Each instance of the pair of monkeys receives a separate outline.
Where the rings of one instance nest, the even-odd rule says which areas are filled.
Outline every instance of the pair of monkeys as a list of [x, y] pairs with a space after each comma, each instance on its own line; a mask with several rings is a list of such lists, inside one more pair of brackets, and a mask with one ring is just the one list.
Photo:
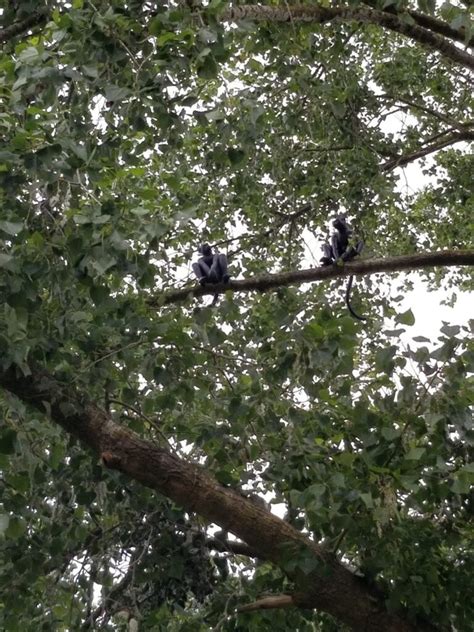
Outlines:
[[[365, 244], [360, 240], [353, 245], [349, 243], [353, 231], [348, 224], [344, 215], [338, 215], [333, 222], [335, 231], [331, 237], [330, 244], [326, 243], [322, 245], [323, 255], [320, 261], [322, 266], [326, 266], [334, 264], [339, 260], [346, 262], [351, 260], [360, 254]], [[230, 279], [228, 272], [228, 263], [226, 255], [219, 253], [213, 253], [209, 244], [202, 244], [198, 251], [202, 255], [198, 261], [192, 264], [193, 270], [201, 285], [223, 283], [228, 283]], [[350, 303], [350, 294], [353, 283], [353, 274], [348, 279], [345, 298], [349, 312], [355, 318], [362, 321], [367, 320], [355, 312]], [[216, 304], [218, 296], [216, 293], [212, 305]]]

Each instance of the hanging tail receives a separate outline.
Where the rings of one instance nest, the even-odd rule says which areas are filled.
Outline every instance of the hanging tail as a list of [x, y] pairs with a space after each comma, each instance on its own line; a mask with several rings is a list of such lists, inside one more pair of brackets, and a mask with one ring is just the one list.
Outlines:
[[353, 283], [354, 275], [350, 275], [348, 280], [346, 289], [346, 293], [345, 298], [347, 307], [351, 315], [355, 318], [361, 321], [366, 321], [367, 319], [357, 314], [353, 309], [350, 302], [350, 295]]

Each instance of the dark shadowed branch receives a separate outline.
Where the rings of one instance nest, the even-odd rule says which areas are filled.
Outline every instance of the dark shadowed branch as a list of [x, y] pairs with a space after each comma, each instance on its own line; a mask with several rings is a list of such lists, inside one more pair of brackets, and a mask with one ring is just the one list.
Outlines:
[[21, 20], [14, 22], [8, 26], [0, 30], [0, 43], [6, 42], [19, 35], [21, 35], [33, 27], [43, 25], [47, 20], [48, 15], [46, 10], [38, 10]]

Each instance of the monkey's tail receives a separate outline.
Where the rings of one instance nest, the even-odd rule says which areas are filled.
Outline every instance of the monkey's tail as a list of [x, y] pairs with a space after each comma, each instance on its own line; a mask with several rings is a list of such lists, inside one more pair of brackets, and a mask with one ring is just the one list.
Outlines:
[[210, 306], [212, 307], [216, 306], [217, 303], [219, 298], [219, 293], [215, 292], [213, 300]]
[[357, 314], [353, 309], [350, 302], [350, 295], [353, 283], [354, 276], [352, 274], [349, 278], [347, 283], [345, 299], [347, 307], [351, 315], [355, 318], [361, 321], [366, 321], [367, 319]]

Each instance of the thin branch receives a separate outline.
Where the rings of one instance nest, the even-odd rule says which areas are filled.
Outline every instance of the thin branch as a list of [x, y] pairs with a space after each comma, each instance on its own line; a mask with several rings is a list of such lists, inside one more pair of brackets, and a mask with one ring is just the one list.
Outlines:
[[379, 10], [362, 7], [325, 7], [310, 5], [277, 6], [247, 5], [230, 7], [224, 11], [221, 16], [223, 20], [237, 22], [243, 20], [278, 22], [306, 22], [323, 23], [335, 20], [352, 21], [378, 25], [406, 36], [428, 48], [437, 51], [452, 61], [474, 70], [474, 57], [461, 49], [444, 37], [422, 26], [411, 24], [396, 15]]
[[256, 549], [253, 548], [242, 542], [236, 541], [231, 541], [227, 539], [219, 538], [213, 538], [206, 541], [208, 547], [220, 552], [227, 552], [236, 555], [243, 555], [243, 556], [259, 558], [261, 557]]
[[255, 602], [241, 606], [236, 610], [239, 612], [248, 612], [265, 609], [280, 609], [292, 607], [295, 605], [293, 596], [291, 595], [281, 594], [283, 595], [270, 596], [260, 599]]
[[354, 261], [349, 264], [320, 267], [281, 273], [261, 275], [242, 280], [236, 280], [229, 283], [204, 286], [196, 286], [165, 292], [149, 300], [150, 305], [156, 307], [185, 300], [191, 297], [198, 297], [223, 293], [227, 291], [240, 292], [258, 291], [263, 292], [281, 287], [354, 275], [358, 276], [383, 272], [387, 273], [439, 266], [474, 266], [474, 250], [460, 250], [450, 251], [446, 250], [432, 253], [423, 253], [383, 258]]
[[468, 142], [474, 140], [474, 131], [454, 132], [439, 142], [428, 145], [410, 154], [403, 155], [388, 161], [381, 166], [381, 171], [390, 171], [398, 167], [402, 167], [409, 163], [422, 157], [440, 150], [446, 147], [463, 141]]
[[380, 95], [374, 95], [376, 99], [388, 101], [395, 103], [398, 101], [402, 104], [423, 112], [441, 121], [454, 128], [461, 130], [472, 127], [474, 125], [474, 121], [470, 121], [463, 123], [454, 120], [422, 103], [415, 101], [404, 95], [394, 95], [387, 93]]
[[105, 617], [107, 621], [117, 612], [123, 608], [120, 600], [133, 579], [134, 565], [138, 562], [143, 550], [137, 549], [132, 554], [126, 573], [122, 578], [111, 590], [105, 598], [86, 619], [83, 624], [81, 630], [84, 632], [93, 629], [100, 617]]
[[173, 449], [168, 439], [161, 429], [160, 429], [158, 424], [153, 420], [138, 409], [118, 399], [113, 398], [109, 398], [109, 402], [122, 406], [122, 407], [131, 411], [137, 416], [143, 419], [152, 427], [156, 430], [156, 431], [168, 445], [171, 450]]

